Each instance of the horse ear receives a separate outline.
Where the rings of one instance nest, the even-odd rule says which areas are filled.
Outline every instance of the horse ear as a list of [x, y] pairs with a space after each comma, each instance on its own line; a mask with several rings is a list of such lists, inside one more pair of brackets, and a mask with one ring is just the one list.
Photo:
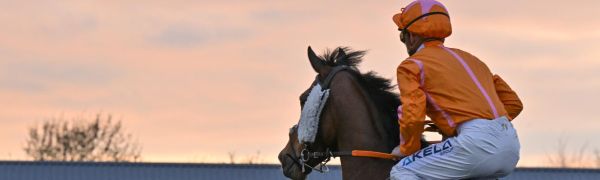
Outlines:
[[340, 62], [344, 61], [343, 62], [343, 64], [347, 64], [347, 62], [345, 62], [346, 56], [346, 54], [344, 50], [342, 50], [344, 49], [340, 47], [339, 49], [338, 47], [338, 51], [336, 59], [338, 59], [335, 61]]
[[309, 45], [307, 52], [308, 50], [308, 57], [312, 67], [316, 72], [320, 74], [320, 73], [324, 71], [326, 65], [324, 64], [323, 60], [316, 55], [310, 46]]
[[343, 48], [340, 47], [338, 51], [338, 57], [337, 55], [338, 59], [342, 59], [345, 58], [346, 54]]

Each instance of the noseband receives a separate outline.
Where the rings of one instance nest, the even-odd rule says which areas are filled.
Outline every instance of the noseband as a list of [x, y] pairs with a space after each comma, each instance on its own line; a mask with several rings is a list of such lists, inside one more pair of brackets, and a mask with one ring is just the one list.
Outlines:
[[[296, 149], [293, 143], [291, 143], [293, 155], [287, 154], [286, 155], [293, 160], [295, 164], [301, 167], [302, 171], [302, 173], [306, 173], [306, 168], [317, 171], [317, 172], [324, 173], [329, 172], [329, 168], [326, 164], [329, 162], [331, 157], [336, 157], [332, 154], [331, 154], [325, 157], [324, 154], [319, 153], [321, 152], [313, 152], [311, 153], [308, 149], [308, 145], [303, 143], [302, 144], [303, 148], [299, 157], [296, 153]], [[307, 164], [308, 161], [312, 159], [322, 158], [322, 156], [326, 158], [322, 161], [320, 162], [318, 168], [315, 165], [314, 167]], [[328, 148], [326, 152], [333, 153], [331, 152], [330, 152]], [[296, 126], [292, 127], [295, 128]]]

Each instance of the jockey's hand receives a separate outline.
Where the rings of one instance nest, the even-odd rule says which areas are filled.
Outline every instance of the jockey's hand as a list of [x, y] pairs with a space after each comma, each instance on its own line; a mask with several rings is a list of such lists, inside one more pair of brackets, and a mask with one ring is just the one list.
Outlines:
[[398, 160], [399, 160], [403, 158], [404, 157], [406, 156], [404, 155], [402, 155], [399, 148], [401, 146], [398, 146], [394, 148], [390, 154], [391, 154], [397, 157], [395, 158]]

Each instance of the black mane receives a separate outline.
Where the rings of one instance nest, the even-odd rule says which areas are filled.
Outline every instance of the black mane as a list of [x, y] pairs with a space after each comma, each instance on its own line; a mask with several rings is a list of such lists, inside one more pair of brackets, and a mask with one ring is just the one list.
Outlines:
[[[366, 51], [355, 51], [348, 47], [339, 47], [332, 51], [328, 49], [327, 49], [323, 55], [321, 57], [325, 62], [328, 65], [333, 67], [336, 66], [344, 65], [356, 68], [362, 62], [362, 58], [366, 53]], [[339, 59], [339, 55], [340, 49], [344, 51], [346, 55], [343, 59]]]
[[[366, 51], [355, 51], [347, 47], [339, 47], [332, 51], [328, 49], [321, 57], [327, 65], [332, 67], [344, 65], [350, 67], [359, 80], [360, 84], [367, 90], [374, 102], [377, 108], [384, 116], [383, 124], [393, 141], [391, 142], [390, 147], [394, 147], [399, 144], [399, 131], [397, 119], [397, 108], [401, 103], [399, 99], [399, 95], [391, 91], [395, 86], [391, 84], [391, 80], [378, 76], [375, 72], [371, 71], [362, 74], [357, 67], [362, 61], [362, 57], [366, 54]], [[340, 49], [346, 53], [346, 57], [340, 57]]]

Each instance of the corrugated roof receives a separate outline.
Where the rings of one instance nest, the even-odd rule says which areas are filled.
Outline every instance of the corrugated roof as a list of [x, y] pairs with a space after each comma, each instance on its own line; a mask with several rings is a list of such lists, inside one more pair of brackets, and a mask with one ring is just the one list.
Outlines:
[[[104, 162], [43, 162], [21, 161], [0, 161], [0, 180], [110, 180], [171, 180], [175, 179], [180, 180], [215, 179], [221, 180], [236, 179], [259, 180], [278, 179], [285, 179], [279, 165], [257, 164], [253, 165], [247, 164], [211, 164], [189, 163], [126, 163]], [[557, 179], [600, 179], [600, 169], [570, 169], [548, 168], [518, 168], [514, 173], [504, 179], [552, 180]], [[313, 172], [308, 178], [312, 180], [329, 179], [341, 179], [341, 168], [338, 166], [330, 166], [331, 172], [323, 174]]]
[[600, 180], [600, 169], [586, 169], [564, 168], [517, 168], [512, 174], [507, 177], [502, 179], [512, 179], [535, 180]]
[[[211, 164], [189, 163], [135, 163], [95, 162], [50, 162], [14, 161], [0, 161], [0, 180], [103, 180], [171, 180], [175, 179], [180, 180], [217, 179], [221, 180], [236, 179], [260, 180], [271, 179], [285, 179], [279, 165], [274, 165], [262, 164], [258, 165], [244, 164]], [[341, 177], [341, 171], [338, 166], [331, 167], [331, 173], [323, 174], [312, 173], [309, 179], [335, 179]]]

